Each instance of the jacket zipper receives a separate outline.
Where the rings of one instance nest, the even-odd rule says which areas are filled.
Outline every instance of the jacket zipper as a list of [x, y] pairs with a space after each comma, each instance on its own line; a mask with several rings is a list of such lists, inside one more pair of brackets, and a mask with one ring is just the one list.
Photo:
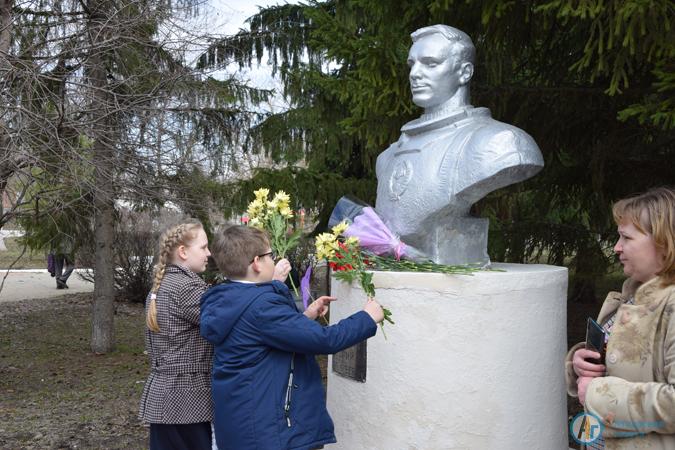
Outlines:
[[292, 396], [293, 383], [294, 373], [294, 361], [295, 353], [293, 353], [291, 363], [287, 386], [285, 398], [284, 410], [284, 414], [287, 422], [287, 427], [291, 427], [290, 413], [290, 409]]

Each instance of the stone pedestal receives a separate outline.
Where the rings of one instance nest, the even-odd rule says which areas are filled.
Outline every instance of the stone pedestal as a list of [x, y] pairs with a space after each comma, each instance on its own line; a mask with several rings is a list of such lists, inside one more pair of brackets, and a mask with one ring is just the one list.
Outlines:
[[[362, 364], [364, 351], [328, 358], [328, 409], [334, 421], [338, 443], [330, 448], [354, 450], [405, 450], [409, 449], [430, 450], [463, 449], [479, 450], [568, 449], [566, 399], [563, 364], [566, 347], [566, 306], [567, 272], [565, 268], [541, 265], [494, 264], [501, 272], [478, 272], [472, 276], [419, 273], [376, 272], [374, 278], [378, 301], [392, 311], [396, 325], [385, 325], [386, 341], [381, 331], [366, 343], [364, 383], [337, 374], [333, 369], [333, 358], [347, 366], [358, 354]], [[333, 279], [332, 294], [339, 299], [331, 305], [331, 324], [364, 307], [365, 293], [355, 284], [351, 286]]]

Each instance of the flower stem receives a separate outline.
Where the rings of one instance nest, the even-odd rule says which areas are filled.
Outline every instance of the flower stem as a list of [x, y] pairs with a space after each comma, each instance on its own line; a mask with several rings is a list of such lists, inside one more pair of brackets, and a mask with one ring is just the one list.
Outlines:
[[296, 297], [299, 297], [299, 294], [297, 288], [294, 283], [292, 275], [289, 272], [289, 277], [290, 283], [292, 287]]

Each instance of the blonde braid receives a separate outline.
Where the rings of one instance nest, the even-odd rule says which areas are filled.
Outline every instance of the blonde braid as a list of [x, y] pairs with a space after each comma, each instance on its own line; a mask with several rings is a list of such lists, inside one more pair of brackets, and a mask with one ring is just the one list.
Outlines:
[[191, 221], [190, 222], [182, 223], [166, 230], [161, 236], [159, 242], [159, 255], [158, 262], [154, 269], [154, 277], [153, 286], [150, 292], [150, 302], [148, 306], [146, 317], [146, 324], [150, 331], [159, 332], [160, 330], [157, 319], [157, 309], [156, 302], [157, 294], [164, 276], [167, 263], [170, 262], [170, 258], [174, 250], [180, 245], [185, 244], [186, 238], [185, 233], [193, 231], [197, 228], [202, 228], [201, 222]]

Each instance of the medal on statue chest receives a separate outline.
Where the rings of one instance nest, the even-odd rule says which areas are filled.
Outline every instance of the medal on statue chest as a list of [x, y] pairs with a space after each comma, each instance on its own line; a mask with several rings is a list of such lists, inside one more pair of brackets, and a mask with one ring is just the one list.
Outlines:
[[413, 166], [410, 160], [404, 158], [397, 158], [395, 162], [388, 181], [389, 191], [389, 197], [391, 201], [399, 201], [407, 189], [413, 176]]

